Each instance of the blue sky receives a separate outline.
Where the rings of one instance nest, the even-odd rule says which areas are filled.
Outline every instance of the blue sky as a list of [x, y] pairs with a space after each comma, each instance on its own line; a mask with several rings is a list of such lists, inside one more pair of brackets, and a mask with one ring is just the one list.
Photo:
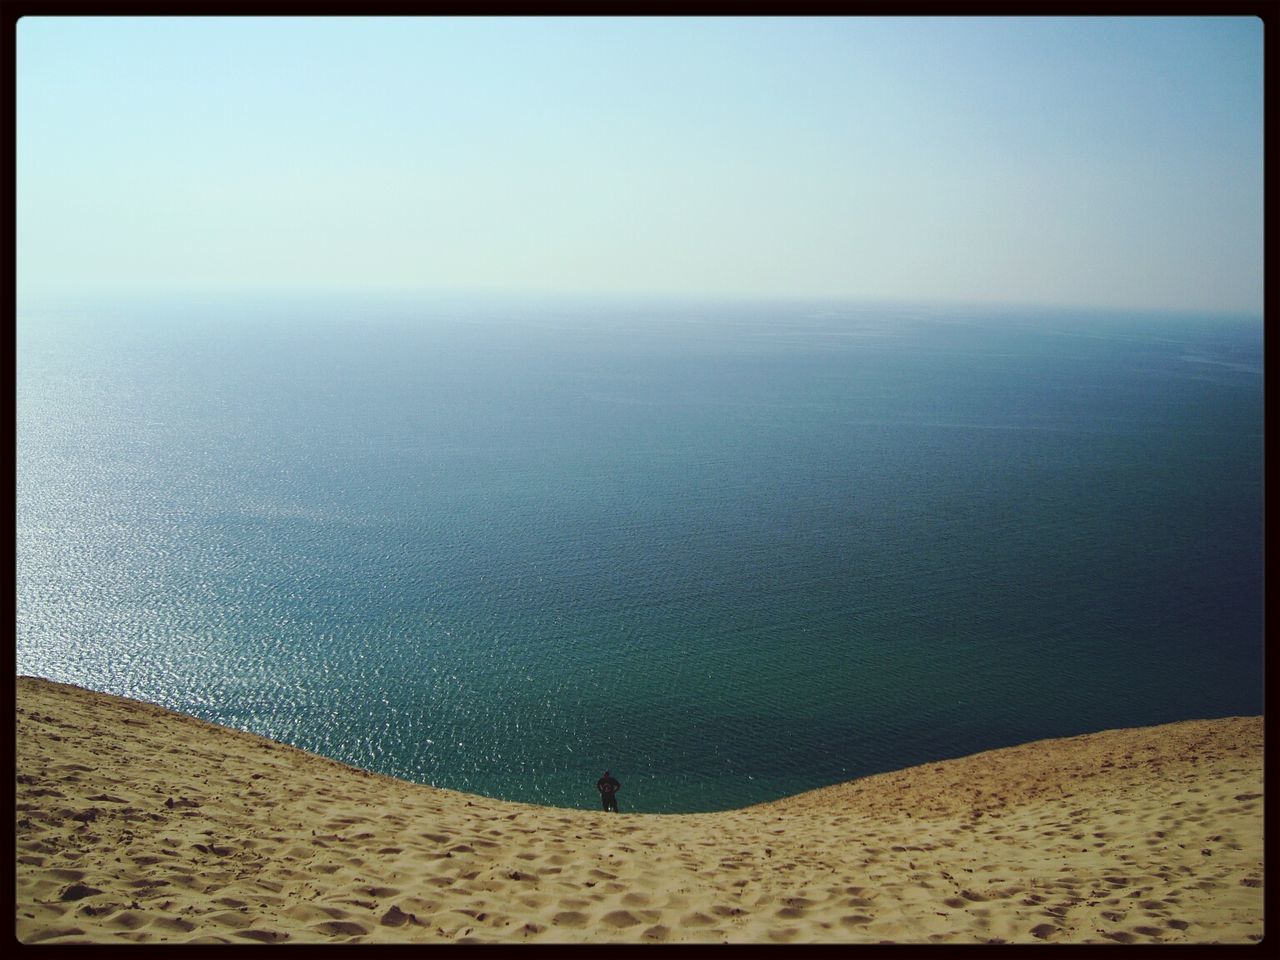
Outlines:
[[505, 291], [1002, 302], [1261, 312], [1263, 279], [1263, 25], [1253, 18], [276, 19], [198, 18], [25, 18], [17, 30], [17, 267], [20, 300], [140, 292], [237, 291]]

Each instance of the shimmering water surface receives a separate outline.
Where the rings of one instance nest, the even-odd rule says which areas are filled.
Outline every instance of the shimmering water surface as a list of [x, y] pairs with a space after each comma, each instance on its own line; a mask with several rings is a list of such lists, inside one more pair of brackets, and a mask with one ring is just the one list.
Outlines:
[[1108, 728], [1262, 711], [1262, 343], [1258, 319], [895, 306], [524, 303], [132, 303], [22, 314], [17, 339], [17, 670], [160, 704], [398, 777], [510, 799], [595, 808], [594, 781], [607, 766], [624, 782], [623, 810], [664, 812], [729, 808], [908, 765], [1036, 739]]

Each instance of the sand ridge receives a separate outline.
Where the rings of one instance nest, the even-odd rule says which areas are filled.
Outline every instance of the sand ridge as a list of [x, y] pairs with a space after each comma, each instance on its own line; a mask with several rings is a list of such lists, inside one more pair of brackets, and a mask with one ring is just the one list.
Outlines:
[[17, 680], [16, 936], [23, 943], [152, 942], [741, 942], [746, 943], [1257, 942], [1263, 935], [1263, 718], [1196, 721], [1047, 741], [871, 777], [740, 810], [690, 815], [615, 814], [505, 802], [392, 780], [151, 705], [22, 676]]

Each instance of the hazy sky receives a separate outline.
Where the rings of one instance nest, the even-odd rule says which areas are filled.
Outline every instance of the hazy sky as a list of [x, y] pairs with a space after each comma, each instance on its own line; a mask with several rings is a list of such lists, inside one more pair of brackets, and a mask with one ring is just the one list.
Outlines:
[[477, 289], [1021, 302], [1261, 312], [1263, 276], [1263, 25], [1251, 18], [774, 19], [491, 19], [27, 18], [17, 29], [17, 264], [20, 297], [136, 291]]

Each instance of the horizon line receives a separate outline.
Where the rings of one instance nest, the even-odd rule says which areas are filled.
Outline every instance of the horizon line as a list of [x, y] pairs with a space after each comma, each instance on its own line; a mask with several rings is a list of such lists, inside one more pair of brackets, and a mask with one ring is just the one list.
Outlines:
[[43, 310], [81, 309], [94, 300], [105, 305], [167, 301], [178, 299], [239, 301], [249, 299], [272, 301], [308, 301], [331, 298], [350, 306], [353, 301], [456, 300], [475, 302], [525, 300], [531, 304], [645, 303], [718, 305], [833, 306], [886, 306], [925, 309], [958, 309], [1059, 311], [1098, 314], [1156, 314], [1174, 316], [1215, 316], [1262, 320], [1265, 316], [1265, 304], [1254, 309], [1236, 306], [1176, 306], [1075, 301], [1049, 301], [1021, 299], [912, 297], [908, 295], [759, 293], [719, 291], [623, 290], [413, 286], [394, 285], [381, 286], [355, 285], [319, 287], [247, 286], [213, 287], [194, 286], [164, 289], [122, 288], [63, 293], [48, 292], [20, 294], [14, 298], [17, 315]]

